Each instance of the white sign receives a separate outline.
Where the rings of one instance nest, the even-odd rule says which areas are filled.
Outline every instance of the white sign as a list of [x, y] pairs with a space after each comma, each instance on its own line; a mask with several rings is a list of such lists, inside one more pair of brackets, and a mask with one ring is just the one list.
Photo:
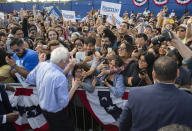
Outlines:
[[4, 13], [2, 12], [0, 12], [0, 19], [4, 20]]
[[62, 10], [62, 14], [64, 21], [67, 21], [76, 22], [75, 11]]
[[102, 1], [101, 4], [100, 14], [105, 15], [113, 15], [111, 14], [115, 15], [119, 15], [121, 10], [121, 4], [119, 4], [108, 2]]
[[117, 29], [118, 28], [119, 28], [121, 23], [124, 21], [122, 17], [115, 15], [117, 16], [110, 15], [109, 17], [108, 15], [107, 22], [110, 22], [108, 23], [113, 24], [112, 19], [112, 17], [114, 17]]

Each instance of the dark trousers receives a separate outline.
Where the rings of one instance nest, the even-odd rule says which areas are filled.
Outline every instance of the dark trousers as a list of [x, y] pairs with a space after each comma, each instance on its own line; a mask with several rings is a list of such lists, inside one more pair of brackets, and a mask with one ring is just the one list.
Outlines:
[[[8, 114], [9, 113], [13, 112], [13, 110], [9, 101], [8, 95], [7, 94], [2, 84], [0, 84], [0, 94], [2, 98], [2, 101], [0, 101], [0, 115]], [[6, 122], [8, 123], [2, 124], [0, 122], [0, 131], [16, 131], [16, 130], [12, 123]]]
[[68, 110], [64, 109], [64, 110], [54, 113], [49, 112], [42, 110], [42, 112], [46, 119], [50, 127], [50, 131], [74, 131], [73, 124], [72, 126], [72, 121], [69, 117], [69, 115]]
[[15, 127], [11, 124], [13, 123], [8, 123], [0, 125], [0, 131], [16, 131]]

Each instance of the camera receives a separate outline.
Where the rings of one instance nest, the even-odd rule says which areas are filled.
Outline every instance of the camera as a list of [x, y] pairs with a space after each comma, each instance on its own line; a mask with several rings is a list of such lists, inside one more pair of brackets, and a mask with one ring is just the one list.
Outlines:
[[151, 39], [151, 41], [154, 45], [161, 44], [161, 42], [166, 41], [171, 41], [173, 38], [173, 36], [171, 32], [167, 29], [166, 29], [162, 31], [161, 35], [156, 36]]
[[139, 74], [143, 75], [147, 73], [147, 70], [145, 69], [142, 70], [141, 71], [140, 69]]

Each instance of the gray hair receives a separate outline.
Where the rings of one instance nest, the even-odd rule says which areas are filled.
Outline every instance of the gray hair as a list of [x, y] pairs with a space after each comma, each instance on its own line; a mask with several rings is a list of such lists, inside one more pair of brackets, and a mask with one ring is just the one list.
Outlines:
[[157, 130], [160, 131], [192, 131], [192, 129], [186, 126], [177, 124], [170, 124], [172, 125], [168, 125], [163, 127]]
[[80, 37], [81, 36], [79, 32], [74, 32], [70, 35], [72, 36], [73, 35], [77, 35], [75, 36]]
[[62, 60], [65, 62], [67, 58], [69, 55], [68, 49], [64, 47], [59, 47], [57, 48], [51, 52], [51, 54], [50, 61], [55, 64], [57, 64]]

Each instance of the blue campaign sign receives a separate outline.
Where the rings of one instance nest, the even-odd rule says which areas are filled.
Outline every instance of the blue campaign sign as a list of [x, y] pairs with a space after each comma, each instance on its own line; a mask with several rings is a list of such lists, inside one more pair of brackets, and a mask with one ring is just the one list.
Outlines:
[[54, 15], [57, 20], [60, 16], [62, 16], [61, 12], [55, 7], [53, 7], [48, 14], [49, 16]]

